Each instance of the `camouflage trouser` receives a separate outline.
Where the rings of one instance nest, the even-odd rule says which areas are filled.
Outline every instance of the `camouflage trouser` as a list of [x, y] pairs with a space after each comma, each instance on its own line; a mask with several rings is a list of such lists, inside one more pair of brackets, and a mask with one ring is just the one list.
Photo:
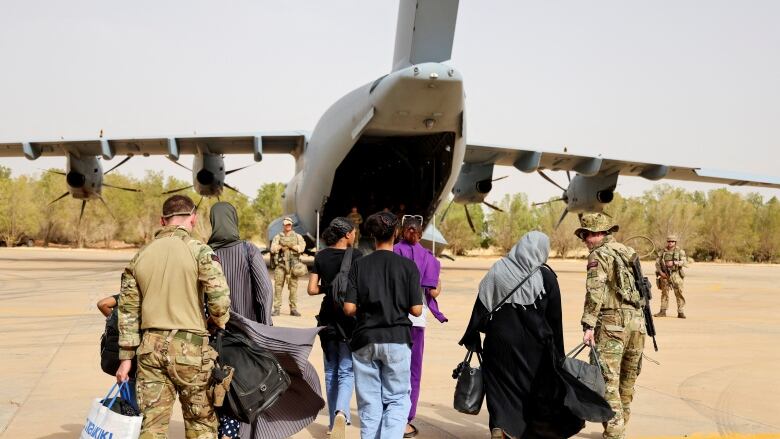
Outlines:
[[283, 287], [286, 281], [288, 282], [289, 296], [290, 309], [293, 310], [297, 309], [297, 291], [298, 281], [297, 277], [291, 275], [288, 277], [285, 268], [281, 266], [277, 266], [274, 271], [274, 293], [273, 308], [277, 311], [281, 309], [282, 301], [282, 293]]
[[[199, 345], [179, 338], [171, 338], [165, 354], [166, 337], [162, 333], [146, 331], [137, 352], [138, 368], [136, 385], [138, 404], [143, 416], [140, 439], [166, 439], [173, 405], [177, 392], [182, 406], [186, 439], [217, 439], [218, 420], [215, 414], [208, 388], [208, 383], [217, 354], [207, 343], [207, 337]], [[195, 384], [190, 386], [183, 382]]]
[[659, 287], [661, 290], [661, 299], [660, 310], [664, 311], [668, 309], [669, 295], [669, 290], [673, 290], [676, 298], [678, 312], [683, 312], [686, 302], [683, 296], [683, 279], [678, 273], [673, 272], [670, 279], [659, 278]]
[[641, 360], [646, 332], [642, 310], [626, 309], [614, 310], [602, 310], [595, 332], [595, 340], [606, 385], [605, 399], [616, 414], [606, 425], [603, 437], [607, 439], [623, 439], [625, 427], [630, 417], [630, 405], [633, 398], [635, 381], [641, 370]]

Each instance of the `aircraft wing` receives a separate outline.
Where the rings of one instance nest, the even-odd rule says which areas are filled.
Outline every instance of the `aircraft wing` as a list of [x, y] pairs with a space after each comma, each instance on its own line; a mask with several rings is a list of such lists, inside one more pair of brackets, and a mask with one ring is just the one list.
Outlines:
[[59, 140], [53, 141], [0, 143], [0, 157], [11, 157], [24, 156], [32, 160], [36, 159], [40, 156], [103, 156], [107, 161], [117, 155], [166, 155], [176, 161], [181, 154], [207, 153], [212, 154], [253, 154], [256, 161], [261, 161], [263, 153], [278, 154], [291, 154], [297, 157], [304, 149], [307, 136], [303, 131], [289, 131], [285, 132], [265, 132], [234, 135], [186, 136], [147, 138], [128, 138], [81, 140]]
[[780, 177], [754, 175], [737, 172], [649, 163], [543, 151], [506, 146], [468, 144], [464, 160], [465, 163], [513, 166], [524, 172], [534, 172], [538, 170], [557, 170], [574, 171], [585, 176], [617, 174], [621, 175], [642, 177], [651, 180], [667, 179], [725, 184], [736, 186], [749, 186], [773, 188], [780, 188]]

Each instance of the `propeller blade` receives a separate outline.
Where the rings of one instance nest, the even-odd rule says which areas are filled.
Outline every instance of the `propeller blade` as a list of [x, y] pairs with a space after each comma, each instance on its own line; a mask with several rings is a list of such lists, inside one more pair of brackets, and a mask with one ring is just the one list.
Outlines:
[[97, 198], [101, 201], [101, 202], [106, 208], [110, 216], [116, 221], [116, 218], [111, 210], [105, 201], [102, 197]]
[[563, 198], [557, 198], [559, 199], [549, 200], [549, 201], [533, 203], [532, 205], [535, 206], [543, 205], [547, 204], [551, 204], [552, 202], [561, 201], [567, 201]]
[[178, 166], [179, 166], [191, 172], [192, 172], [192, 170], [184, 165], [180, 163], [177, 161], [171, 160], [171, 162], [172, 162]]
[[468, 205], [464, 204], [464, 208], [466, 216], [466, 218], [470, 227], [472, 231], [472, 232], [476, 233], [476, 230], [472, 220], [470, 214], [468, 210]]
[[82, 200], [82, 202], [80, 214], [78, 222], [78, 226], [80, 227], [80, 224], [82, 220], [84, 214], [87, 201], [88, 200]]
[[117, 168], [125, 163], [133, 157], [132, 155], [129, 155], [121, 161], [110, 169], [108, 171], [104, 172], [104, 175], [108, 174]]
[[253, 164], [230, 170], [225, 173], [225, 175], [229, 175], [233, 173], [250, 167], [255, 165], [257, 163]]
[[569, 170], [566, 170], [566, 174], [568, 182], [571, 183], [571, 179], [570, 172]]
[[495, 179], [492, 180], [492, 182], [493, 182], [505, 179], [506, 178], [508, 178], [508, 175], [500, 177], [499, 177]]
[[189, 186], [188, 186], [171, 190], [163, 192], [162, 193], [163, 195], [170, 194], [182, 191], [194, 187], [191, 185]]
[[62, 199], [68, 195], [69, 195], [69, 192], [67, 191], [60, 196], [54, 200], [47, 204], [49, 205], [46, 206], [50, 206], [56, 202]]
[[544, 178], [546, 180], [560, 189], [564, 191], [566, 191], [566, 189], [561, 186], [544, 173], [543, 171], [539, 170], [538, 169], [538, 174]]
[[561, 224], [565, 218], [568, 213], [568, 210], [566, 209], [565, 208], [560, 218], [555, 227], [556, 230]]
[[439, 221], [439, 224], [441, 224], [445, 219], [448, 212], [454, 201], [453, 199], [447, 206], [441, 217]]
[[235, 188], [231, 186], [226, 183], [223, 183], [223, 186], [227, 188], [232, 190], [237, 193], [248, 197], [247, 195], [242, 193], [242, 192]]
[[45, 172], [47, 172], [59, 175], [65, 176], [67, 175], [63, 172], [50, 169], [46, 169], [38, 168]]
[[483, 205], [484, 204], [495, 211], [502, 212], [503, 214], [504, 210], [496, 206], [485, 201], [483, 201]]
[[106, 187], [122, 190], [132, 192], [141, 192], [141, 190], [139, 189], [129, 188], [117, 186], [105, 183], [103, 183], [103, 186]]

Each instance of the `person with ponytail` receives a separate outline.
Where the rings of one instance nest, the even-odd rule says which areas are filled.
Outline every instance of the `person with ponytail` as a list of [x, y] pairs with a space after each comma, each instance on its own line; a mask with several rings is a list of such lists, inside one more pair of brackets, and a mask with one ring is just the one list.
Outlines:
[[[321, 233], [327, 247], [316, 254], [307, 289], [309, 295], [323, 294], [323, 298], [317, 320], [317, 325], [326, 327], [319, 333], [324, 359], [324, 373], [329, 419], [329, 430], [333, 439], [344, 438], [346, 426], [350, 424], [350, 413], [349, 406], [353, 390], [354, 380], [352, 358], [348, 343], [355, 326], [355, 317], [347, 317], [337, 304], [330, 284], [339, 272], [344, 258], [349, 248], [353, 246], [356, 236], [356, 231], [352, 221], [343, 217], [337, 217], [331, 221], [329, 226]], [[363, 255], [360, 251], [353, 248], [349, 254], [352, 264]]]

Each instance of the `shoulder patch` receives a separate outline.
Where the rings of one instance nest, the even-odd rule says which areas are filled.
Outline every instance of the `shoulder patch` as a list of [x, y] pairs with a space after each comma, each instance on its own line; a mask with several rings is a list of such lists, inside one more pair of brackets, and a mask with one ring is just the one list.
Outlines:
[[589, 261], [587, 265], [587, 269], [589, 270], [593, 268], [597, 268], [598, 266], [598, 261], [594, 260], [593, 261]]
[[210, 255], [212, 260], [216, 262], [221, 263], [221, 262], [218, 256], [214, 253], [213, 253]]

